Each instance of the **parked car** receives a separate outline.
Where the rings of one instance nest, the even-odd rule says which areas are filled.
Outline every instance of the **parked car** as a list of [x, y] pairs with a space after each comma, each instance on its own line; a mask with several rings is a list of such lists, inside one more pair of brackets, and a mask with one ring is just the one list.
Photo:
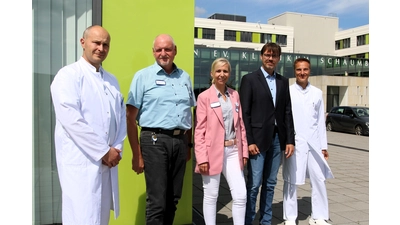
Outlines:
[[327, 131], [335, 131], [355, 133], [357, 135], [364, 135], [369, 136], [369, 107], [347, 106], [336, 106], [338, 107], [333, 107], [330, 111], [326, 116], [326, 127]]

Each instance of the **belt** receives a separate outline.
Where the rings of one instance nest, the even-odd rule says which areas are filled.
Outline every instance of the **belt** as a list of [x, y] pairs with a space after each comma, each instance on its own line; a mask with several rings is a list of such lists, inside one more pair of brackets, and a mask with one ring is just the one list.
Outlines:
[[236, 145], [237, 142], [236, 139], [232, 139], [230, 140], [225, 140], [224, 145], [226, 147]]
[[158, 134], [164, 134], [168, 135], [173, 136], [181, 135], [186, 133], [186, 130], [180, 129], [173, 129], [169, 130], [160, 128], [154, 128], [142, 127], [141, 130], [144, 131], [149, 131], [154, 132]]

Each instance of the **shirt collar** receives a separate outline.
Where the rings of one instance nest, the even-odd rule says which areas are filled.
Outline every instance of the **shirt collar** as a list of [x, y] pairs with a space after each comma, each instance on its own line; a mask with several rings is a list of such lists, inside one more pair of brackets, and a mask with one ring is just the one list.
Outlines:
[[272, 78], [276, 78], [276, 75], [275, 70], [271, 76], [267, 71], [266, 72], [262, 66], [260, 67], [263, 74], [265, 78], [271, 77]]
[[101, 78], [103, 78], [103, 76], [104, 70], [102, 66], [100, 64], [99, 71], [100, 72], [97, 72], [95, 67], [91, 64], [88, 62], [81, 56], [81, 57], [80, 61], [92, 72], [97, 75]]
[[[222, 95], [219, 91], [215, 86], [214, 84], [212, 85], [215, 89], [218, 97], [221, 97]], [[225, 94], [228, 98], [229, 96], [229, 94], [228, 89], [225, 85]]]
[[[159, 68], [158, 72], [162, 71], [163, 73], [167, 74], [163, 68], [156, 62], [153, 64]], [[175, 63], [173, 63], [172, 68], [173, 68], [171, 74], [173, 74], [177, 69], [177, 67]]]
[[308, 92], [310, 86], [310, 82], [309, 81], [305, 89], [301, 88], [303, 87], [301, 86], [296, 83], [295, 82], [296, 86], [295, 86], [299, 91], [304, 92]]

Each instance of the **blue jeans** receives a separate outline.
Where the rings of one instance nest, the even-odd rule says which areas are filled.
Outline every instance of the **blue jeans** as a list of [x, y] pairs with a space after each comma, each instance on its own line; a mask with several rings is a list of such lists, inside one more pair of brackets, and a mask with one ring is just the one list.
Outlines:
[[248, 175], [246, 187], [247, 187], [247, 199], [246, 208], [245, 225], [252, 225], [252, 223], [255, 218], [256, 213], [255, 208], [260, 185], [262, 184], [261, 188], [260, 205], [259, 209], [260, 213], [260, 217], [259, 221], [261, 225], [271, 225], [272, 215], [272, 205], [274, 194], [274, 189], [277, 183], [277, 176], [281, 162], [281, 152], [279, 138], [276, 133], [271, 146], [267, 151], [264, 149], [260, 149], [260, 154], [249, 156], [248, 169]]

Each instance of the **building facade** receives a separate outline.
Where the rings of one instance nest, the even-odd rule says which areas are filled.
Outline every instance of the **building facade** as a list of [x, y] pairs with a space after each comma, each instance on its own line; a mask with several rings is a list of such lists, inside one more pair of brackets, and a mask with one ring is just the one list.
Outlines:
[[195, 29], [194, 33], [195, 41], [194, 55], [195, 59], [195, 68], [194, 72], [196, 93], [199, 93], [210, 85], [210, 66], [213, 60], [218, 57], [224, 57], [229, 59], [232, 65], [232, 73], [229, 84], [236, 89], [240, 89], [241, 76], [258, 69], [261, 65], [260, 51], [264, 43], [271, 42], [278, 43], [282, 49], [281, 59], [277, 67], [277, 72], [290, 79], [291, 84], [295, 81], [293, 67], [293, 63], [296, 58], [303, 57], [308, 58], [312, 64], [310, 82], [322, 89], [324, 95], [325, 107], [326, 112], [334, 106], [340, 105], [369, 106], [369, 94], [368, 90], [369, 76], [369, 25], [359, 27], [347, 30], [338, 31], [338, 17], [324, 16], [287, 12], [272, 18], [268, 20], [268, 24], [252, 23], [247, 23], [243, 16], [226, 15], [214, 14], [207, 19], [203, 18], [195, 18]]

